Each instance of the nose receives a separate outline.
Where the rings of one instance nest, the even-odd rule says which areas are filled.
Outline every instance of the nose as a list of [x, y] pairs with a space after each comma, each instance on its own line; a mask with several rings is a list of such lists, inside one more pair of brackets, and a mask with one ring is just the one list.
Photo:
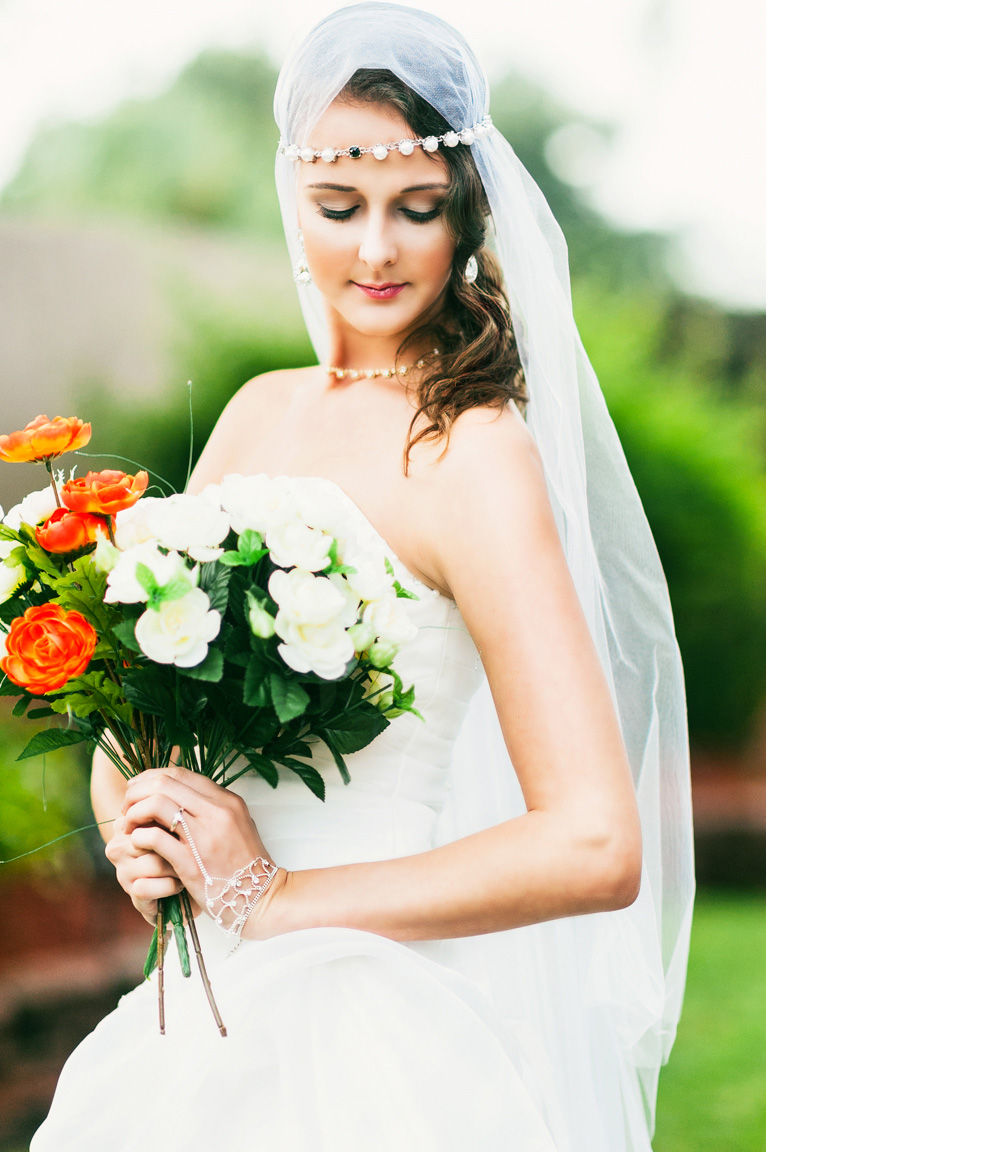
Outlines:
[[382, 213], [370, 212], [366, 224], [365, 231], [359, 249], [359, 259], [375, 272], [395, 262], [398, 255], [388, 222]]

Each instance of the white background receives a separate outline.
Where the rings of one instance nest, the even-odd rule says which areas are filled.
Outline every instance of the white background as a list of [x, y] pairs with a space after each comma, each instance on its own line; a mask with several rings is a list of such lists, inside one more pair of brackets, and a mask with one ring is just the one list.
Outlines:
[[995, 6], [960, 0], [947, 6], [847, 0], [834, 6], [770, 0], [768, 33], [769, 377], [769, 1038], [770, 1152], [976, 1152], [997, 1148], [997, 845], [999, 841], [997, 484], [997, 238]]

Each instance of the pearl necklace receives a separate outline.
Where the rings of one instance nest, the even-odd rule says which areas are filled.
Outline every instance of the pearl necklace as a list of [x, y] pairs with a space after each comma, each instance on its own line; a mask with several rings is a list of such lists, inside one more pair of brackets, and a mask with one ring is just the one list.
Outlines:
[[409, 372], [424, 368], [429, 357], [439, 355], [439, 349], [436, 348], [410, 366], [362, 370], [342, 368], [331, 365], [326, 368], [327, 374], [339, 380], [346, 378], [354, 380], [362, 379], [389, 378], [397, 375], [404, 376]]

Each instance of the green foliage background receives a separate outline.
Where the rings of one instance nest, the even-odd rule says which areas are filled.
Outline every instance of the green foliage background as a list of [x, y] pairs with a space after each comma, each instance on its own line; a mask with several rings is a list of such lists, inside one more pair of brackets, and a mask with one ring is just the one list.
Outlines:
[[[604, 220], [581, 190], [562, 179], [549, 160], [548, 143], [559, 128], [580, 119], [532, 82], [513, 74], [493, 88], [493, 115], [538, 182], [566, 233], [572, 266], [576, 317], [617, 425], [668, 576], [685, 669], [692, 743], [709, 749], [738, 750], [757, 722], [763, 703], [763, 360], [764, 316], [758, 313], [736, 313], [679, 292], [670, 274], [670, 241], [662, 235], [623, 231]], [[130, 219], [189, 236], [194, 228], [230, 245], [253, 245], [285, 262], [273, 184], [274, 127], [270, 111], [275, 71], [264, 57], [210, 51], [192, 62], [165, 93], [149, 99], [128, 101], [96, 122], [52, 124], [40, 133], [18, 174], [0, 195], [0, 211], [7, 216], [77, 222]], [[273, 368], [314, 362], [288, 277], [288, 308], [276, 309], [252, 284], [171, 283], [173, 345], [164, 379], [190, 381], [195, 459], [224, 403], [250, 377]], [[132, 456], [179, 488], [186, 478], [189, 450], [188, 391], [175, 385], [158, 400], [125, 404], [102, 380], [80, 380], [78, 408], [96, 427], [91, 450]], [[607, 140], [612, 133], [604, 124], [589, 125]]]
[[[734, 311], [680, 292], [670, 272], [670, 238], [613, 226], [594, 208], [586, 193], [559, 176], [547, 145], [559, 128], [582, 119], [533, 83], [513, 74], [493, 88], [493, 116], [540, 185], [567, 237], [577, 321], [618, 429], [668, 577], [686, 677], [691, 738], [696, 749], [737, 751], [750, 736], [764, 704], [764, 315]], [[130, 220], [183, 239], [195, 232], [236, 248], [251, 247], [287, 267], [273, 185], [272, 65], [262, 56], [209, 52], [192, 62], [167, 91], [151, 99], [129, 101], [95, 122], [53, 124], [38, 134], [21, 170], [0, 195], [0, 214], [73, 224]], [[700, 896], [695, 916], [685, 1013], [673, 1058], [662, 1074], [655, 1148], [677, 1152], [750, 1152], [763, 1147], [763, 901]], [[286, 308], [275, 308], [253, 282], [198, 284], [181, 279], [171, 282], [172, 341], [160, 399], [125, 404], [105, 380], [80, 379], [77, 411], [95, 424], [91, 451], [132, 456], [179, 488], [186, 478], [189, 452], [188, 391], [176, 382], [192, 379], [193, 449], [196, 458], [223, 404], [248, 378], [274, 368], [315, 362], [299, 316], [289, 273]], [[85, 767], [74, 748], [41, 762], [13, 763], [32, 730], [3, 711], [0, 721], [0, 859], [8, 859], [89, 821]], [[86, 837], [74, 837], [6, 869], [87, 869], [95, 847]], [[587, 124], [606, 140], [613, 134], [605, 124]]]

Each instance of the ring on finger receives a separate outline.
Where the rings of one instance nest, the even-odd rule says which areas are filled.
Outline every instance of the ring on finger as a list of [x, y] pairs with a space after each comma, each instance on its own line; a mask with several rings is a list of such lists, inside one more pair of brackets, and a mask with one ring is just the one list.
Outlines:
[[175, 832], [178, 824], [182, 821], [185, 811], [183, 807], [178, 807], [170, 825], [169, 830], [172, 834]]

